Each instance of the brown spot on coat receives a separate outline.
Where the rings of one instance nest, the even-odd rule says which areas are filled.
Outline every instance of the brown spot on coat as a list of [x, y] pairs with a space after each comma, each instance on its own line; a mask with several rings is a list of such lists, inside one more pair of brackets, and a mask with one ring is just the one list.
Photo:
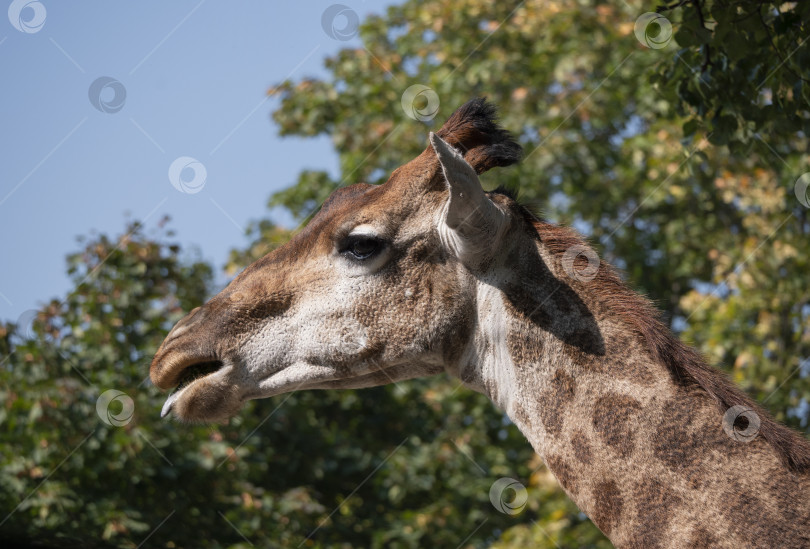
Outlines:
[[601, 371], [607, 371], [613, 377], [630, 380], [641, 386], [649, 386], [653, 384], [656, 378], [648, 363], [650, 359], [649, 354], [644, 348], [637, 335], [624, 333], [622, 327], [610, 325], [603, 330], [606, 342], [606, 352], [605, 363]]
[[531, 331], [523, 329], [511, 329], [507, 335], [507, 348], [514, 363], [519, 366], [523, 366], [541, 362], [543, 355], [543, 346], [541, 338], [536, 334]]
[[561, 369], [557, 369], [552, 377], [548, 388], [541, 395], [538, 411], [544, 426], [547, 432], [553, 435], [559, 434], [563, 424], [565, 413], [570, 402], [573, 400], [576, 388], [576, 383], [574, 378]]
[[718, 542], [718, 539], [703, 527], [698, 527], [692, 534], [692, 536], [687, 547], [689, 549], [709, 549], [717, 546]]
[[592, 458], [590, 444], [584, 433], [580, 429], [571, 436], [571, 445], [576, 459], [582, 464], [590, 464]]
[[641, 406], [637, 400], [627, 396], [615, 394], [609, 394], [600, 398], [595, 402], [593, 418], [592, 419], [594, 428], [603, 442], [615, 450], [623, 457], [628, 457], [635, 448], [635, 425], [638, 419]]
[[633, 498], [636, 508], [635, 523], [633, 527], [634, 537], [641, 541], [637, 546], [652, 549], [668, 545], [666, 535], [673, 509], [681, 505], [683, 501], [668, 488], [658, 481], [650, 478], [644, 478], [635, 490]]
[[796, 522], [787, 521], [771, 512], [771, 508], [764, 503], [752, 489], [734, 481], [729, 487], [728, 491], [720, 501], [721, 505], [720, 511], [730, 524], [734, 525], [745, 532], [745, 537], [752, 540], [779, 540], [778, 546], [782, 549], [797, 549], [810, 547], [810, 532], [805, 521]]
[[[721, 417], [713, 411], [707, 395], [696, 389], [688, 390], [680, 389], [673, 400], [663, 403], [661, 408], [664, 413], [655, 430], [652, 440], [653, 455], [672, 470], [684, 475], [689, 479], [694, 489], [699, 489], [704, 479], [701, 474], [701, 465], [711, 457], [705, 448], [713, 448], [728, 458], [746, 450], [746, 444], [735, 442], [722, 431]], [[716, 417], [716, 420], [706, 419]]]
[[598, 483], [594, 488], [592, 495], [594, 503], [594, 509], [590, 517], [594, 523], [604, 534], [608, 536], [618, 524], [619, 519], [621, 518], [623, 506], [623, 499], [619, 488], [615, 482], [611, 480]]
[[688, 429], [688, 424], [684, 423], [685, 417], [680, 417], [685, 414], [677, 414], [673, 416], [666, 416], [659, 424], [653, 439], [653, 454], [671, 469], [681, 471], [685, 468], [698, 466], [704, 457], [703, 452], [698, 448], [699, 444], [695, 437]]
[[560, 456], [551, 455], [546, 457], [544, 461], [549, 469], [554, 475], [564, 489], [567, 490], [570, 494], [575, 495], [578, 491], [578, 485], [577, 478], [572, 469]]

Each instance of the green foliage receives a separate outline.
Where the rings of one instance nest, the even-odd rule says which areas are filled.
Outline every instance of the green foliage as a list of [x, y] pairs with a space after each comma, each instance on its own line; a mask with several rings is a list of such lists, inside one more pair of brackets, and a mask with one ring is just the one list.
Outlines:
[[[484, 94], [501, 107], [503, 124], [517, 134], [527, 153], [522, 165], [484, 175], [485, 185], [519, 185], [522, 198], [554, 220], [573, 224], [596, 241], [606, 259], [626, 269], [628, 280], [655, 299], [676, 328], [784, 421], [801, 429], [810, 420], [810, 292], [801, 274], [808, 271], [808, 210], [794, 196], [795, 179], [807, 171], [807, 40], [807, 3], [683, 2], [661, 10], [673, 26], [673, 39], [659, 49], [643, 46], [633, 28], [645, 8], [620, 2], [487, 2], [483, 0], [409, 0], [360, 26], [364, 48], [346, 49], [327, 61], [328, 79], [283, 82], [276, 90], [283, 102], [273, 116], [283, 135], [330, 135], [340, 156], [341, 180], [306, 170], [294, 185], [270, 198], [270, 206], [285, 206], [300, 220], [306, 219], [335, 187], [363, 180], [377, 184], [425, 147], [427, 133], [470, 97]], [[144, 382], [151, 356], [172, 324], [212, 292], [212, 267], [173, 245], [165, 229], [148, 236], [135, 224], [121, 238], [95, 237], [67, 260], [75, 290], [40, 309], [33, 326], [0, 325], [0, 530], [4, 537], [35, 538], [51, 544], [175, 547], [484, 547], [610, 547], [607, 541], [562, 493], [519, 432], [488, 401], [445, 376], [362, 391], [296, 393], [252, 403], [227, 425], [201, 428], [158, 420], [163, 395]], [[251, 244], [232, 253], [226, 269], [232, 273], [286, 241], [291, 233], [264, 219], [251, 227]], [[488, 499], [492, 481], [508, 475], [528, 487], [527, 510], [514, 517], [496, 511]], [[415, 83], [431, 87], [442, 101], [437, 117], [422, 123], [407, 116], [400, 105], [403, 91]], [[134, 417], [121, 427], [106, 424], [96, 412], [97, 398], [108, 389], [120, 390], [134, 400]]]
[[678, 106], [679, 113], [688, 117], [683, 130], [690, 136], [701, 128], [710, 134], [709, 140], [716, 145], [727, 145], [741, 152], [755, 139], [766, 135], [772, 144], [793, 137], [800, 131], [806, 136], [810, 131], [808, 108], [810, 101], [810, 76], [806, 69], [810, 62], [810, 46], [807, 39], [810, 20], [810, 6], [805, 2], [787, 3], [752, 0], [734, 1], [696, 0], [659, 7], [659, 11], [672, 18], [673, 27], [678, 29], [673, 38], [682, 49], [676, 53], [678, 62], [669, 62], [665, 70], [652, 76], [661, 91]]

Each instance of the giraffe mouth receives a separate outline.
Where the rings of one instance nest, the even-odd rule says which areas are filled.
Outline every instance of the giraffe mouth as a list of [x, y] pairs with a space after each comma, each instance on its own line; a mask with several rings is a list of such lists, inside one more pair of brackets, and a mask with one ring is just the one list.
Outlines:
[[208, 376], [217, 372], [224, 367], [224, 363], [219, 360], [208, 360], [210, 361], [199, 362], [191, 365], [185, 368], [179, 378], [177, 386], [173, 389], [166, 401], [161, 412], [161, 417], [165, 417], [171, 410], [174, 403], [178, 398], [184, 389], [196, 382]]
[[218, 360], [211, 361], [207, 361], [194, 364], [184, 369], [178, 384], [172, 392], [172, 394], [179, 391], [196, 380], [206, 376], [219, 370], [224, 366], [223, 362]]

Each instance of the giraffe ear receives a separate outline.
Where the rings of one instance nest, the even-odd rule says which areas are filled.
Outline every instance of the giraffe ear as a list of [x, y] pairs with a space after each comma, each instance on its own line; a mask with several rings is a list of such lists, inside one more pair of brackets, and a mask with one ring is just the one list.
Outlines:
[[444, 242], [465, 264], [478, 265], [490, 257], [491, 251], [496, 247], [507, 224], [507, 216], [499, 207], [486, 196], [474, 168], [467, 162], [462, 154], [441, 138], [431, 132], [429, 138], [432, 146], [437, 156], [448, 188], [449, 196], [443, 211], [443, 224], [440, 228], [440, 233]]

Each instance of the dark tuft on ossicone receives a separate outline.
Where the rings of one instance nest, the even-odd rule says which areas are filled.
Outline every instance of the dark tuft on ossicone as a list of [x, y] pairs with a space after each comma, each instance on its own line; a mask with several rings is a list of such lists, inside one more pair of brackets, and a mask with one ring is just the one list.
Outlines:
[[514, 139], [511, 133], [500, 126], [497, 120], [497, 108], [482, 96], [469, 101], [457, 109], [437, 133], [437, 135], [464, 153], [466, 159], [479, 174], [495, 167], [509, 166], [518, 162], [522, 155], [522, 148]]

